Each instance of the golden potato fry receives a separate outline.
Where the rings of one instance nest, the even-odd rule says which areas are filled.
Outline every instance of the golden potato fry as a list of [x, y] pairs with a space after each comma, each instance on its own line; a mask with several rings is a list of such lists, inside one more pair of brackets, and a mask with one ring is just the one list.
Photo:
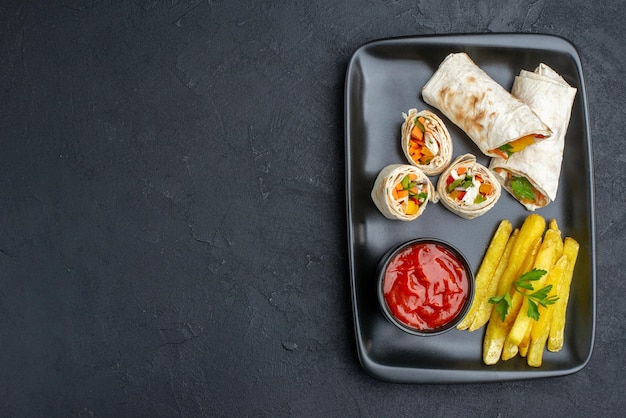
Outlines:
[[[527, 216], [521, 228], [512, 250], [509, 262], [498, 284], [497, 295], [502, 295], [509, 292], [513, 281], [516, 280], [522, 266], [538, 237], [540, 238], [544, 231], [546, 226], [546, 222], [544, 218], [537, 214], [532, 214]], [[505, 340], [509, 330], [509, 325], [512, 321], [505, 322], [509, 316], [515, 317], [516, 312], [509, 311], [504, 321], [501, 320], [497, 311], [493, 309], [486, 331], [483, 343], [483, 363], [490, 365], [495, 364], [500, 358]]]
[[514, 358], [518, 353], [519, 349], [518, 345], [513, 344], [506, 340], [505, 340], [502, 352], [501, 359], [506, 361], [507, 360]]
[[[550, 305], [544, 308], [539, 318], [533, 325], [530, 334], [530, 343], [527, 356], [527, 364], [532, 367], [537, 367], [541, 366], [545, 345], [549, 335], [549, 329], [554, 311], [554, 305]], [[561, 280], [568, 263], [568, 256], [562, 255], [554, 265], [548, 274], [547, 285], [557, 286]]]
[[473, 321], [475, 315], [483, 301], [487, 300], [496, 294], [488, 293], [494, 277], [494, 273], [505, 250], [510, 235], [512, 230], [512, 224], [507, 220], [502, 220], [499, 225], [486, 251], [485, 255], [477, 272], [475, 279], [475, 285], [474, 298], [469, 310], [464, 319], [457, 325], [457, 329], [463, 330], [469, 328]]
[[502, 321], [494, 309], [488, 323], [483, 342], [483, 362], [488, 365], [496, 364], [500, 359], [504, 343], [508, 330], [507, 324]]
[[520, 273], [522, 274], [531, 270], [534, 265], [539, 251], [541, 247], [543, 241], [541, 235], [535, 239], [535, 240], [531, 245], [530, 250], [527, 254], [522, 265], [520, 269]]
[[544, 218], [537, 214], [530, 214], [525, 220], [521, 228], [512, 251], [509, 263], [498, 285], [497, 294], [500, 295], [509, 291], [512, 283], [516, 279], [520, 269], [530, 249], [535, 242], [537, 238], [542, 236], [547, 223]]
[[571, 237], [566, 237], [564, 240], [563, 254], [567, 257], [567, 265], [557, 289], [557, 294], [559, 298], [553, 308], [553, 313], [549, 333], [549, 337], [547, 345], [548, 350], [554, 352], [560, 351], [563, 346], [564, 330], [566, 319], [566, 311], [570, 292], [573, 273], [579, 250], [579, 243]]
[[526, 357], [527, 355], [530, 342], [530, 334], [532, 329], [532, 325], [531, 323], [531, 327], [528, 328], [525, 336], [522, 341], [519, 345], [518, 349], [521, 357]]
[[[511, 328], [515, 322], [517, 316], [521, 315], [521, 307], [525, 297], [520, 293], [514, 291], [511, 300], [511, 305], [509, 314], [504, 321], [507, 325], [508, 333], [504, 341], [504, 344], [502, 348], [502, 360], [509, 360], [516, 356], [519, 350], [518, 344], [509, 341], [508, 335], [511, 333]], [[526, 272], [531, 270], [542, 242], [541, 237], [537, 237], [526, 257], [519, 272]]]
[[559, 228], [556, 219], [551, 219], [549, 223], [549, 228], [552, 229], [559, 231]]
[[[538, 290], [547, 285], [550, 272], [557, 258], [561, 256], [562, 246], [563, 245], [560, 230], [549, 228], [546, 232], [542, 243], [532, 268], [547, 271], [538, 281], [533, 284], [534, 290]], [[506, 340], [511, 344], [518, 346], [524, 337], [533, 320], [527, 313], [528, 309], [529, 300], [520, 293], [516, 292], [522, 299], [521, 306], [509, 333]]]
[[[520, 310], [523, 300], [523, 294], [514, 291], [511, 300], [510, 314], [504, 319], [510, 335], [510, 330], [517, 316], [520, 315]], [[540, 236], [536, 238], [536, 239], [526, 257], [519, 272], [526, 272], [531, 270], [542, 243], [542, 237]], [[509, 341], [507, 333], [502, 352], [502, 360], [507, 360], [516, 356], [519, 350], [518, 344]]]
[[[563, 239], [561, 239], [555, 244], [557, 245], [556, 252], [557, 256], [554, 260], [554, 264], [563, 253]], [[559, 237], [561, 238], [562, 234], [559, 228], [555, 219], [551, 219], [549, 226], [549, 229], [553, 230], [557, 232]]]
[[484, 326], [488, 322], [492, 312], [493, 306], [489, 301], [491, 297], [496, 296], [497, 288], [501, 277], [508, 264], [511, 253], [517, 237], [519, 233], [519, 228], [515, 228], [509, 237], [502, 255], [499, 261], [496, 269], [488, 286], [485, 290], [485, 295], [480, 302], [474, 315], [473, 320], [468, 330], [472, 332]]

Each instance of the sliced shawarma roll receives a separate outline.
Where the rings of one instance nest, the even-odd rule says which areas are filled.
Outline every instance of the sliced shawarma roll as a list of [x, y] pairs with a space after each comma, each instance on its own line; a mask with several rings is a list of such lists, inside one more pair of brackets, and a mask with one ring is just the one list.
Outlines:
[[441, 203], [458, 216], [467, 219], [473, 219], [486, 213], [496, 204], [501, 194], [501, 186], [494, 174], [486, 167], [476, 162], [476, 157], [470, 153], [457, 157], [447, 169], [440, 175], [437, 185], [437, 193]]
[[371, 194], [372, 199], [378, 209], [386, 218], [394, 220], [411, 221], [419, 217], [424, 211], [429, 201], [436, 203], [437, 197], [432, 184], [426, 175], [417, 167], [406, 164], [391, 164], [382, 169], [376, 179]]
[[439, 174], [444, 170], [451, 161], [453, 148], [452, 139], [443, 121], [435, 114], [428, 110], [417, 111], [417, 109], [410, 109], [407, 113], [403, 113], [404, 121], [401, 132], [402, 134], [402, 149], [409, 163], [419, 168], [427, 175], [431, 176]]
[[542, 63], [532, 72], [522, 70], [515, 79], [512, 90], [513, 94], [532, 108], [553, 131], [552, 136], [512, 156], [506, 160], [502, 158], [492, 158], [489, 167], [495, 172], [504, 188], [517, 200], [530, 211], [543, 207], [556, 199], [563, 157], [565, 138], [577, 89], [569, 85], [560, 75], [547, 65]]
[[530, 145], [540, 142], [552, 134], [551, 129], [529, 106], [511, 94], [474, 63], [466, 53], [453, 53], [446, 57], [422, 90], [422, 95], [425, 102], [441, 111], [444, 115], [463, 130], [486, 156], [500, 156], [504, 159]]

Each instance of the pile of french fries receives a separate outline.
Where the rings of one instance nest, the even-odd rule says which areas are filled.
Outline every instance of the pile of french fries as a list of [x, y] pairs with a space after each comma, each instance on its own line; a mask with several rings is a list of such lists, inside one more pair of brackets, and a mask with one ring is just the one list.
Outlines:
[[[567, 306], [574, 268], [579, 249], [579, 243], [571, 237], [563, 238], [555, 220], [551, 220], [548, 226], [545, 219], [537, 214], [531, 214], [524, 221], [522, 227], [514, 229], [508, 220], [501, 221], [489, 245], [475, 278], [475, 294], [473, 302], [466, 316], [456, 328], [474, 331], [487, 324], [483, 345], [483, 362], [488, 365], [496, 364], [500, 359], [507, 360], [519, 355], [526, 358], [528, 366], [541, 367], [545, 347], [553, 353], [562, 349]], [[547, 271], [533, 286], [535, 290], [552, 284], [550, 294], [558, 297], [555, 303], [539, 307], [539, 320], [528, 317], [528, 299], [521, 293], [513, 289], [513, 283], [523, 274], [534, 269]], [[503, 321], [489, 299], [509, 292], [511, 305]]]

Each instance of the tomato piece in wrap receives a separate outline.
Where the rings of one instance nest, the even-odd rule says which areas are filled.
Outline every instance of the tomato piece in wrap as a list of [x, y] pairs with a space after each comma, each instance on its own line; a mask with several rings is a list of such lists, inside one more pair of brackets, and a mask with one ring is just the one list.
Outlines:
[[560, 175], [566, 134], [577, 89], [571, 86], [555, 71], [542, 62], [532, 73], [523, 69], [515, 79], [512, 89], [513, 94], [532, 108], [550, 127], [553, 132], [551, 137], [513, 155], [507, 160], [500, 158], [492, 158], [489, 167], [495, 172], [504, 188], [517, 200], [530, 211], [546, 206], [556, 198]]
[[429, 201], [435, 202], [438, 200], [432, 184], [426, 175], [417, 167], [406, 164], [391, 164], [382, 169], [376, 179], [371, 193], [371, 197], [376, 206], [385, 217], [392, 220], [411, 221], [419, 217], [424, 211]]
[[453, 148], [452, 139], [443, 121], [434, 113], [428, 110], [417, 111], [417, 109], [410, 109], [407, 113], [403, 113], [404, 120], [401, 131], [402, 135], [402, 149], [409, 163], [419, 168], [428, 176], [438, 175], [447, 167], [451, 160]]
[[437, 192], [441, 203], [458, 216], [467, 219], [472, 219], [482, 215], [494, 207], [501, 194], [501, 185], [493, 173], [486, 167], [478, 163], [475, 156], [471, 154], [458, 156], [439, 178], [437, 185]]
[[441, 111], [445, 116], [462, 129], [484, 154], [491, 157], [500, 156], [504, 159], [530, 145], [543, 140], [551, 135], [551, 130], [529, 106], [514, 96], [495, 81], [484, 71], [476, 65], [466, 53], [452, 53], [445, 58], [437, 70], [421, 90], [425, 102]]

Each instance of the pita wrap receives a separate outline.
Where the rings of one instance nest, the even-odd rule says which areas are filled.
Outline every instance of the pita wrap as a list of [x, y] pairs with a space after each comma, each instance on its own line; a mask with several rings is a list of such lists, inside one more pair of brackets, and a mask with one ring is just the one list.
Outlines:
[[438, 179], [437, 190], [438, 196], [444, 206], [457, 215], [466, 219], [472, 219], [484, 214], [494, 206], [500, 197], [501, 193], [501, 186], [494, 174], [486, 167], [476, 162], [476, 157], [470, 153], [457, 157]]
[[416, 166], [428, 176], [438, 175], [447, 167], [451, 160], [453, 147], [452, 143], [452, 139], [444, 123], [436, 114], [428, 110], [417, 111], [416, 109], [410, 109], [407, 114], [403, 112], [404, 121], [402, 128], [402, 149], [409, 163]]
[[503, 186], [510, 194], [530, 211], [546, 206], [556, 198], [563, 156], [565, 138], [577, 89], [569, 85], [561, 76], [543, 62], [532, 73], [523, 69], [515, 79], [512, 90], [513, 94], [532, 108], [550, 127], [553, 133], [551, 137], [513, 155], [507, 160], [495, 157], [490, 163], [490, 169], [495, 172]]
[[422, 95], [426, 103], [439, 109], [442, 113], [463, 130], [486, 156], [501, 156], [505, 159], [527, 146], [543, 140], [551, 135], [551, 130], [530, 107], [512, 95], [473, 62], [466, 53], [454, 53], [447, 56], [422, 90]]
[[372, 199], [379, 210], [386, 218], [394, 220], [411, 221], [419, 217], [424, 211], [429, 201], [436, 203], [437, 197], [432, 184], [426, 175], [417, 167], [406, 164], [392, 164], [382, 169], [375, 181], [371, 194]]

